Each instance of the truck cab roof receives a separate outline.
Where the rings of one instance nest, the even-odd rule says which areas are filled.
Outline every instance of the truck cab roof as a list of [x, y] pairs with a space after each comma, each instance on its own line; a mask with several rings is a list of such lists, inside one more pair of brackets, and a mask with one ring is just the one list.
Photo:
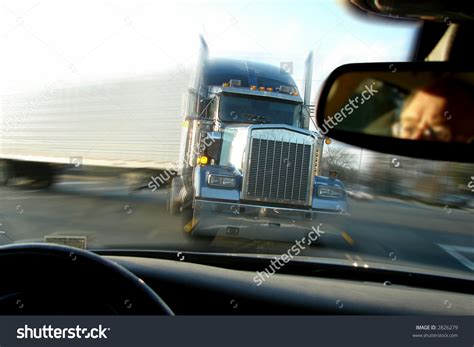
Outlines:
[[222, 86], [222, 84], [231, 81], [229, 79], [240, 80], [240, 87], [244, 87], [248, 88], [252, 86], [270, 88], [276, 90], [283, 86], [297, 91], [297, 87], [291, 75], [285, 69], [272, 65], [244, 60], [216, 58], [207, 61], [203, 69], [203, 84], [209, 86]]

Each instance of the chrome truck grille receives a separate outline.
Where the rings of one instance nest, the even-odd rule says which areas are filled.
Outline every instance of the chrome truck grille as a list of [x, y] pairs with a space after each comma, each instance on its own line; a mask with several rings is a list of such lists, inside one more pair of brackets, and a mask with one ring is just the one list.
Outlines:
[[247, 167], [245, 171], [243, 194], [244, 199], [298, 205], [307, 205], [311, 202], [315, 138], [308, 133], [297, 132], [287, 129], [259, 129], [250, 131], [249, 146], [249, 151], [247, 159]]

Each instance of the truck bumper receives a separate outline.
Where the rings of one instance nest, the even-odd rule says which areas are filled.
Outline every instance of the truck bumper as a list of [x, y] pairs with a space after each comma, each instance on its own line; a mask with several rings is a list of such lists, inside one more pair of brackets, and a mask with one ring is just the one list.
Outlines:
[[[196, 199], [194, 202], [194, 209], [193, 228], [189, 231], [194, 235], [215, 237], [220, 236], [258, 240], [287, 241], [293, 242], [306, 236], [313, 230], [312, 227], [318, 226], [318, 216], [321, 212], [318, 211], [293, 208], [288, 208], [261, 206], [238, 203], [204, 200]], [[339, 214], [339, 211], [334, 211], [334, 214]]]

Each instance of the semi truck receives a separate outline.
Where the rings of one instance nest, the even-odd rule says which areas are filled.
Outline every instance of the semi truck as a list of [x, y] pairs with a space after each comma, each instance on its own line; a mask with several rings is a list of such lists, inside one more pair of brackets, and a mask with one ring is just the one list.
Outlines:
[[128, 173], [139, 173], [146, 178], [143, 187], [155, 191], [164, 187], [168, 188], [167, 208], [170, 213], [181, 215], [183, 231], [189, 235], [197, 235], [271, 239], [286, 229], [308, 230], [302, 223], [322, 214], [347, 214], [347, 200], [343, 183], [335, 178], [321, 176], [320, 167], [324, 138], [316, 129], [310, 130], [311, 113], [310, 102], [312, 71], [312, 54], [307, 58], [303, 97], [289, 73], [280, 67], [238, 59], [210, 58], [207, 43], [201, 37], [201, 46], [197, 62], [192, 68], [182, 67], [148, 76], [70, 86], [49, 86], [40, 92], [2, 96], [0, 127], [0, 184], [7, 184], [24, 175], [47, 185], [54, 183], [55, 176], [62, 168], [74, 166], [118, 169]]

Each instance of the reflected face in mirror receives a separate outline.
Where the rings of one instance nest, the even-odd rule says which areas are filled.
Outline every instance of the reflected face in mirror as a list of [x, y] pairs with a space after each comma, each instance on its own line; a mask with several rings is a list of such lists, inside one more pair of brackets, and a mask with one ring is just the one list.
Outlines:
[[324, 111], [325, 121], [320, 127], [324, 134], [328, 128], [374, 135], [414, 140], [423, 140], [447, 142], [474, 143], [474, 73], [459, 73], [409, 72], [384, 72], [377, 71], [373, 72], [354, 72], [343, 74], [335, 81], [330, 90]]
[[414, 90], [406, 100], [402, 109], [399, 123], [395, 125], [393, 132], [395, 136], [406, 139], [420, 140], [420, 139], [441, 141], [446, 142], [468, 142], [473, 140], [474, 119], [472, 113], [474, 109], [473, 95], [468, 92], [469, 87], [451, 79], [444, 79], [429, 86]]

